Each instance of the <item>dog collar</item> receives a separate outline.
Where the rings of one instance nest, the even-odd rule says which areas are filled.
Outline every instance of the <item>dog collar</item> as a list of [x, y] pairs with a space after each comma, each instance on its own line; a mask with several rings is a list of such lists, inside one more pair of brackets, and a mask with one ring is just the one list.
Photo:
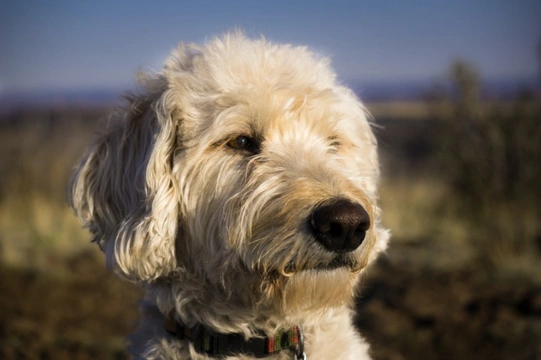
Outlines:
[[307, 360], [304, 351], [304, 342], [302, 330], [299, 326], [294, 326], [288, 329], [279, 330], [274, 337], [268, 337], [264, 336], [253, 338], [246, 340], [243, 334], [237, 333], [233, 333], [225, 334], [217, 333], [201, 325], [190, 328], [169, 317], [165, 320], [165, 327], [168, 333], [180, 340], [187, 340], [191, 342], [197, 352], [220, 358], [241, 354], [249, 354], [257, 358], [263, 358], [285, 350], [293, 351], [293, 359], [298, 360]]

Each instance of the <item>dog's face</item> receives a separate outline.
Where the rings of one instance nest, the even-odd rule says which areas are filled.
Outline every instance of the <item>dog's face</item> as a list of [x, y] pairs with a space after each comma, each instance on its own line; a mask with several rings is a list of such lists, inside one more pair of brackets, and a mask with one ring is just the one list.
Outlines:
[[292, 311], [341, 303], [350, 299], [358, 274], [387, 243], [388, 234], [380, 228], [376, 196], [378, 177], [376, 145], [364, 108], [351, 92], [338, 84], [325, 59], [318, 59], [306, 49], [272, 45], [263, 40], [249, 40], [240, 35], [230, 35], [201, 47], [182, 47], [173, 53], [161, 74], [147, 79], [147, 93], [132, 99], [132, 108], [121, 115], [125, 118], [98, 141], [83, 161], [74, 178], [71, 189], [72, 204], [106, 253], [109, 263], [125, 276], [144, 281], [168, 277], [179, 282], [196, 280], [204, 287], [236, 288], [248, 293], [251, 302], [279, 304]]

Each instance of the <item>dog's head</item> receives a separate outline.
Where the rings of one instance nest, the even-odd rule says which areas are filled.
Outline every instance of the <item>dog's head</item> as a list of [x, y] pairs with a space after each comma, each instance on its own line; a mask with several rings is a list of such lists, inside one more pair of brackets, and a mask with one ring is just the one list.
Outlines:
[[375, 139], [364, 108], [352, 92], [338, 83], [325, 58], [318, 57], [304, 48], [272, 44], [263, 39], [251, 40], [239, 34], [230, 34], [202, 46], [181, 46], [173, 52], [161, 73], [146, 77], [143, 93], [131, 98], [129, 108], [115, 115], [114, 123], [89, 151], [76, 172], [71, 185], [71, 204], [106, 254], [109, 265], [125, 276], [140, 281], [152, 281], [159, 278], [196, 279], [206, 286], [230, 286], [235, 282], [258, 283], [259, 294], [287, 296], [291, 302], [306, 302], [306, 296], [329, 298], [328, 302], [336, 301], [339, 292], [349, 297], [358, 272], [386, 245], [388, 234], [379, 227], [379, 212], [376, 202], [379, 171]]

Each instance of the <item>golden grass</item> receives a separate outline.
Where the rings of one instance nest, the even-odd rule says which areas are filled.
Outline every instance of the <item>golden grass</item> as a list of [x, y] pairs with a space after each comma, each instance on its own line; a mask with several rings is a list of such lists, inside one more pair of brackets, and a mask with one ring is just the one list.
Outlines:
[[35, 110], [11, 115], [11, 118], [0, 119], [0, 215], [0, 261], [11, 266], [34, 267], [42, 269], [53, 269], [57, 260], [94, 247], [90, 244], [88, 232], [83, 229], [67, 205], [67, 185], [77, 159], [82, 156], [85, 147], [93, 136], [97, 121], [102, 111], [90, 110]]
[[3, 200], [0, 204], [0, 237], [2, 244], [0, 254], [2, 263], [12, 266], [36, 267], [41, 269], [51, 267], [58, 258], [64, 258], [94, 247], [90, 242], [88, 232], [81, 228], [81, 225], [67, 205], [58, 204], [42, 196], [35, 196], [22, 203], [16, 194]]
[[381, 206], [383, 210], [383, 224], [392, 231], [391, 248], [396, 245], [402, 249], [402, 253], [390, 252], [397, 256], [401, 256], [401, 262], [411, 263], [414, 267], [435, 268], [442, 270], [451, 270], [456, 269], [471, 261], [474, 254], [474, 248], [468, 240], [468, 228], [448, 210], [447, 203], [448, 191], [444, 183], [436, 178], [422, 177], [417, 178], [407, 177], [391, 178], [384, 179], [381, 191]]
[[383, 224], [392, 231], [390, 247], [398, 247], [400, 252], [390, 251], [391, 256], [400, 257], [399, 262], [409, 264], [413, 267], [444, 271], [466, 270], [475, 271], [479, 277], [489, 277], [492, 281], [523, 282], [541, 285], [541, 273], [538, 269], [540, 253], [532, 239], [539, 233], [539, 221], [535, 216], [536, 212], [519, 206], [489, 207], [491, 213], [486, 215], [487, 221], [480, 226], [467, 221], [456, 213], [453, 196], [445, 182], [436, 177], [418, 176], [403, 177], [384, 179], [381, 191], [381, 206], [383, 210]]

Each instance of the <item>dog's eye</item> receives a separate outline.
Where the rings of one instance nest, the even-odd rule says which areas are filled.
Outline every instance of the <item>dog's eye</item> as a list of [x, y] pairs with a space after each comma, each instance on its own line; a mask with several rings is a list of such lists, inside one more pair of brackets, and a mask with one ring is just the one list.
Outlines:
[[236, 137], [229, 140], [226, 145], [231, 148], [237, 150], [245, 151], [251, 153], [257, 153], [258, 149], [256, 141], [252, 138], [244, 135], [241, 135]]
[[328, 138], [328, 141], [331, 148], [335, 151], [339, 148], [341, 144], [339, 140], [336, 136], [332, 136]]

